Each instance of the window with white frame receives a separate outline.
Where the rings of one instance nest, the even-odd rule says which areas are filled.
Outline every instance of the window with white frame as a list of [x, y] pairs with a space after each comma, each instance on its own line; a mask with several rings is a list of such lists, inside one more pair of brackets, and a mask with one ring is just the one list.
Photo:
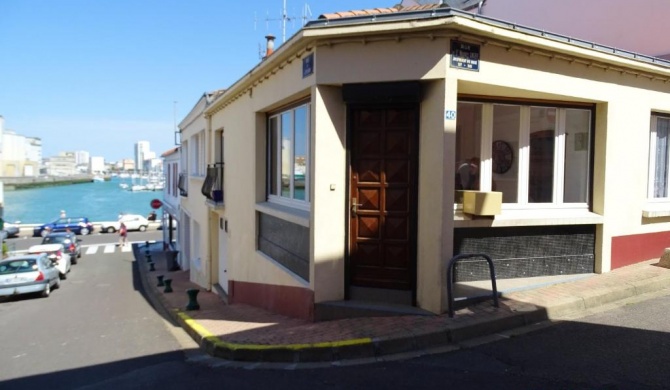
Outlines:
[[583, 108], [574, 108], [497, 103], [459, 102], [456, 141], [456, 170], [455, 175], [456, 203], [462, 202], [462, 190], [501, 191], [505, 208], [588, 207], [590, 178], [592, 110]]
[[668, 192], [668, 186], [670, 158], [670, 146], [668, 140], [670, 129], [670, 115], [658, 114], [652, 114], [650, 130], [651, 134], [650, 139], [650, 160], [648, 197], [652, 199], [670, 201], [670, 195]]
[[204, 131], [200, 131], [200, 132], [194, 135], [191, 139], [190, 145], [191, 149], [190, 158], [191, 156], [190, 164], [191, 170], [190, 172], [192, 176], [205, 176], [205, 148]]
[[307, 208], [309, 203], [309, 187], [310, 177], [309, 172], [310, 150], [310, 104], [302, 104], [272, 115], [268, 119], [268, 183], [269, 193], [268, 200], [302, 208]]

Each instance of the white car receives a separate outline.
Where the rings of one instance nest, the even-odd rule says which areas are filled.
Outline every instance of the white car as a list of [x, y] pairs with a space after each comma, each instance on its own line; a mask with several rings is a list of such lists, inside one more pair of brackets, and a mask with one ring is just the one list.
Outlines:
[[36, 293], [40, 293], [42, 297], [49, 297], [52, 288], [58, 288], [60, 285], [59, 272], [45, 254], [37, 255], [23, 255], [9, 258], [4, 260], [0, 260], [0, 296], [11, 296], [21, 294]]
[[124, 214], [117, 221], [109, 222], [101, 222], [100, 227], [101, 231], [111, 233], [117, 232], [120, 228], [121, 221], [125, 224], [127, 230], [131, 230], [146, 231], [149, 224], [150, 223], [147, 218], [141, 215], [131, 214]]
[[69, 253], [66, 253], [63, 244], [42, 244], [40, 245], [33, 245], [28, 250], [28, 254], [46, 254], [49, 259], [59, 272], [59, 278], [62, 280], [66, 279], [71, 267], [71, 257]]

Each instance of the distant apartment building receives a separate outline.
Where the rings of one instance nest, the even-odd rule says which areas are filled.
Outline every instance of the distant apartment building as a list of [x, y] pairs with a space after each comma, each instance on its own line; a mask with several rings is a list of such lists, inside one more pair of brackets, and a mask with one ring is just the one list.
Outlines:
[[161, 158], [148, 158], [143, 161], [143, 171], [148, 172], [161, 172], [162, 170], [162, 166], [163, 162]]
[[42, 160], [42, 139], [35, 137], [25, 137], [26, 159], [27, 161], [36, 162], [40, 164]]
[[88, 151], [76, 151], [74, 152], [73, 152], [75, 156], [75, 160], [77, 165], [84, 165], [89, 166], [90, 154]]
[[28, 149], [29, 142], [27, 138], [12, 131], [7, 130], [3, 130], [2, 139], [2, 159], [0, 162], [0, 175], [7, 177], [12, 177], [35, 176], [39, 174], [39, 160], [28, 160], [29, 153], [33, 156], [36, 154], [41, 154], [41, 142]]
[[104, 157], [96, 156], [94, 156], [89, 158], [88, 172], [93, 174], [100, 173], [104, 172], [106, 170], [105, 165]]
[[39, 174], [39, 164], [41, 160], [41, 141], [39, 138], [22, 136], [12, 131], [4, 129], [4, 118], [0, 115], [0, 176], [12, 177], [35, 176]]
[[45, 167], [45, 174], [53, 176], [67, 176], [76, 175], [78, 172], [76, 166], [76, 157], [74, 152], [62, 152], [57, 156], [48, 157], [44, 159]]
[[118, 169], [122, 171], [134, 171], [135, 169], [135, 161], [132, 159], [122, 159], [118, 164]]
[[143, 165], [145, 159], [149, 158], [150, 149], [150, 145], [149, 141], [138, 141], [135, 145], [135, 165], [138, 169], [142, 169]]

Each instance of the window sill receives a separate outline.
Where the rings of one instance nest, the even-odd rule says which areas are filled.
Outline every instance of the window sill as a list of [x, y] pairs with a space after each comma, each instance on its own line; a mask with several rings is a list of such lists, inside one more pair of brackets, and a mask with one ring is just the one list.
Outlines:
[[604, 217], [586, 210], [573, 210], [567, 209], [543, 210], [536, 209], [532, 210], [503, 210], [501, 214], [494, 217], [479, 217], [466, 214], [459, 210], [454, 210], [454, 227], [459, 228], [490, 227], [538, 226], [560, 225], [599, 224], [604, 223]]
[[642, 216], [645, 218], [657, 218], [670, 217], [670, 203], [658, 203], [654, 204], [646, 204], [642, 211]]
[[309, 228], [310, 222], [310, 215], [308, 211], [268, 202], [256, 203], [255, 207], [256, 211], [266, 214]]

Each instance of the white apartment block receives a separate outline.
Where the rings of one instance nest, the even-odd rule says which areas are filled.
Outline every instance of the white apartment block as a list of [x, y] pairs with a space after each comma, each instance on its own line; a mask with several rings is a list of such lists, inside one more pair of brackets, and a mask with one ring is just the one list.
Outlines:
[[75, 156], [75, 160], [77, 165], [84, 165], [88, 166], [89, 165], [90, 153], [87, 151], [77, 151], [73, 152]]
[[135, 166], [139, 168], [143, 167], [144, 160], [148, 158], [148, 154], [150, 153], [150, 145], [149, 141], [138, 141], [135, 145]]
[[95, 174], [96, 173], [101, 173], [105, 171], [105, 164], [104, 157], [98, 156], [94, 156], [89, 158], [89, 173]]

